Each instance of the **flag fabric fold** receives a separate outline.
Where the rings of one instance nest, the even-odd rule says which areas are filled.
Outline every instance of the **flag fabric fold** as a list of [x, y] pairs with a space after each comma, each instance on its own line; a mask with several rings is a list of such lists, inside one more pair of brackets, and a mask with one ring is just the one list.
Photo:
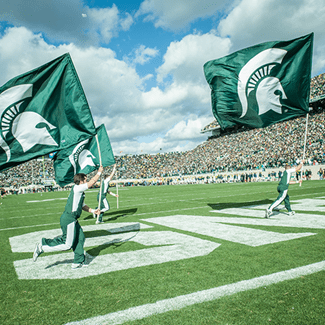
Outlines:
[[267, 42], [243, 49], [224, 57], [204, 63], [204, 73], [211, 90], [212, 111], [222, 129], [233, 127], [236, 125], [254, 128], [260, 128], [302, 115], [306, 115], [309, 111], [309, 100], [313, 42], [313, 33], [290, 41], [279, 41]]
[[69, 147], [96, 134], [96, 130], [87, 100], [70, 56], [67, 53], [33, 70], [13, 78], [0, 88], [0, 170], [4, 170], [40, 156]]
[[[80, 173], [88, 174], [97, 169], [100, 165], [100, 161], [96, 137], [94, 136], [91, 138], [83, 141], [66, 149], [58, 151], [54, 158], [55, 181], [62, 187], [73, 182], [73, 178], [75, 174]], [[101, 155], [103, 168], [114, 164], [115, 162], [114, 156], [106, 129], [104, 125], [102, 125], [96, 129]]]

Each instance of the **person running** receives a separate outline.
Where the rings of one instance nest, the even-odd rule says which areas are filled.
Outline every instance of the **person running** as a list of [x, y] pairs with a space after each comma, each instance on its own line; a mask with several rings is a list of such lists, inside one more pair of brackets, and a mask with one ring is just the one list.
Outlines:
[[96, 175], [91, 180], [87, 182], [87, 175], [81, 173], [74, 175], [74, 182], [75, 184], [72, 188], [65, 207], [65, 210], [61, 216], [60, 220], [60, 224], [62, 231], [62, 235], [51, 239], [42, 238], [41, 243], [37, 243], [33, 255], [33, 261], [36, 262], [38, 256], [44, 252], [48, 252], [63, 251], [72, 249], [74, 253], [74, 261], [71, 266], [74, 269], [78, 268], [83, 266], [85, 261], [84, 247], [85, 237], [82, 229], [77, 219], [79, 218], [83, 210], [90, 213], [99, 211], [95, 211], [84, 204], [84, 198], [85, 196], [84, 191], [92, 187], [98, 180], [103, 170], [103, 166], [100, 166]]
[[297, 181], [290, 181], [291, 177], [292, 174], [298, 171], [302, 168], [303, 164], [303, 162], [299, 162], [301, 163], [296, 167], [291, 168], [291, 166], [287, 164], [286, 164], [284, 172], [278, 185], [277, 190], [279, 194], [277, 198], [265, 211], [265, 218], [269, 218], [271, 215], [274, 209], [277, 207], [284, 201], [286, 209], [287, 209], [290, 216], [295, 214], [295, 212], [291, 210], [290, 202], [289, 199], [288, 190], [289, 184], [301, 183], [301, 180]]
[[[110, 175], [106, 174], [105, 173], [104, 178], [102, 182], [102, 186], [101, 201], [99, 205], [99, 216], [97, 222], [96, 220], [96, 224], [103, 223], [103, 214], [110, 209], [110, 207], [106, 196], [109, 194], [115, 197], [118, 197], [118, 195], [113, 193], [114, 192], [109, 191], [109, 183], [113, 177], [116, 169], [116, 164], [114, 164], [112, 173]], [[98, 215], [94, 212], [93, 211], [93, 216], [95, 219]], [[97, 198], [98, 203], [99, 201], [100, 193], [98, 193]]]

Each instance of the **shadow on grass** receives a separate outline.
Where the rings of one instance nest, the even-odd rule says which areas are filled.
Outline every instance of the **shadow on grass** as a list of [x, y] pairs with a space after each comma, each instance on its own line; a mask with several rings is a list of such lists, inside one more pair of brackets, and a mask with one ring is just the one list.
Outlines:
[[92, 260], [99, 255], [101, 251], [109, 247], [114, 246], [114, 248], [116, 248], [124, 244], [124, 243], [129, 241], [136, 236], [140, 232], [138, 231], [130, 237], [126, 239], [118, 238], [116, 238], [112, 240], [102, 244], [87, 251], [88, 257], [91, 257], [91, 261]]
[[73, 259], [65, 259], [67, 260], [59, 261], [58, 261], [45, 267], [45, 269], [49, 269], [50, 268], [58, 265], [69, 264], [71, 265], [74, 261]]
[[140, 231], [140, 223], [135, 223], [133, 224], [127, 225], [115, 228], [106, 229], [102, 229], [90, 231], [84, 231], [85, 238], [98, 237], [110, 235], [121, 233], [127, 233], [136, 231]]
[[229, 208], [238, 208], [252, 206], [261, 205], [270, 204], [274, 201], [266, 199], [265, 200], [261, 200], [248, 202], [238, 202], [220, 203], [215, 203], [217, 204], [212, 203], [208, 203], [208, 204], [212, 209], [217, 210], [221, 210]]
[[[108, 217], [109, 219], [105, 221], [107, 221], [116, 220], [121, 217], [126, 217], [126, 216], [135, 214], [137, 212], [137, 208], [134, 208], [132, 209], [118, 210], [106, 213], [104, 213], [103, 217]], [[84, 220], [93, 219], [93, 215], [91, 214], [89, 215], [82, 220]]]
[[101, 251], [109, 247], [114, 246], [115, 248], [120, 246], [125, 242], [121, 240], [123, 239], [115, 239], [110, 242], [105, 243], [91, 249], [87, 251], [87, 254], [91, 256], [91, 260], [92, 260], [99, 255]]
[[93, 258], [99, 255], [101, 251], [111, 246], [118, 247], [122, 245], [124, 243], [131, 240], [133, 238], [139, 233], [140, 229], [140, 225], [139, 223], [135, 223], [135, 224], [128, 225], [116, 228], [109, 229], [105, 230], [101, 230], [86, 232], [85, 234], [86, 238], [93, 237], [112, 235], [130, 233], [132, 233], [130, 237], [125, 239], [121, 238], [115, 238], [102, 244], [87, 251], [88, 254]]

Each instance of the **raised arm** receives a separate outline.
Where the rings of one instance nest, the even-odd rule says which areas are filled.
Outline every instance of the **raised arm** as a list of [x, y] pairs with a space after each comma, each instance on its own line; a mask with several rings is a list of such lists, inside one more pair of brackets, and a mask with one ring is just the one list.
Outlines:
[[114, 174], [116, 170], [116, 164], [114, 164], [113, 167], [112, 173], [110, 174], [109, 179], [111, 180], [112, 179]]
[[301, 161], [299, 165], [295, 167], [295, 170], [298, 171], [303, 167], [303, 162], [305, 161], [302, 161], [302, 163]]
[[104, 167], [100, 166], [96, 175], [91, 179], [87, 182], [88, 188], [88, 189], [94, 186], [94, 185], [98, 180], [103, 170], [103, 168]]

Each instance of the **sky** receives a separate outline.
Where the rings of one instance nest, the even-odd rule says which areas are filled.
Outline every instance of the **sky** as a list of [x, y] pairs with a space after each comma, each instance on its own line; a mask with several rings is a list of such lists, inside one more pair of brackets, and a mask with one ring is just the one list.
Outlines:
[[120, 0], [115, 2], [107, 0], [1, 0], [0, 8], [0, 86], [14, 77], [37, 67], [65, 53], [70, 53], [89, 103], [96, 126], [105, 124], [115, 155], [134, 154], [150, 154], [191, 150], [207, 139], [207, 134], [201, 134], [200, 130], [214, 120], [211, 107], [210, 89], [204, 77], [203, 66], [207, 61], [222, 57], [240, 49], [268, 41], [290, 40], [314, 32], [312, 77], [325, 71], [325, 0], [170, 0]]

